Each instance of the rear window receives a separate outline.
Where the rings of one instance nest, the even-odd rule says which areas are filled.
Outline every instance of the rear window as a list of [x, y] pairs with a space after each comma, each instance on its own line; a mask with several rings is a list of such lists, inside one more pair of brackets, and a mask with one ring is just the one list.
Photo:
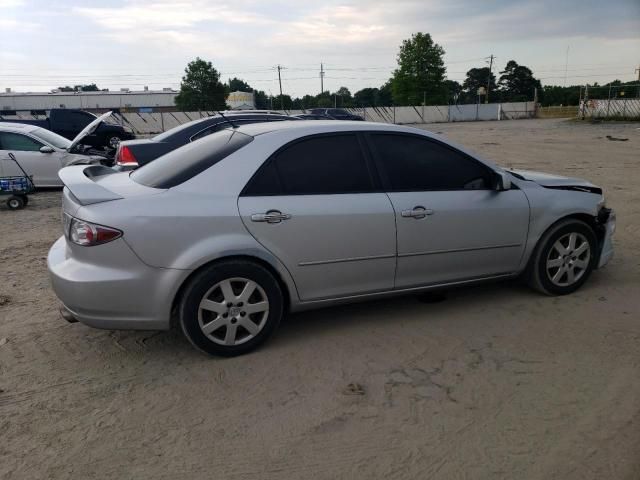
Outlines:
[[174, 187], [192, 178], [253, 141], [252, 137], [232, 129], [226, 129], [209, 135], [201, 141], [191, 143], [166, 154], [134, 171], [130, 177], [135, 182], [149, 187], [165, 189]]

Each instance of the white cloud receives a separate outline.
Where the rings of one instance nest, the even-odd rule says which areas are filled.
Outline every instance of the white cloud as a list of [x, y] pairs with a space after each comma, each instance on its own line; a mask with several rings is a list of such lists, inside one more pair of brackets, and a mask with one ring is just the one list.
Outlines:
[[0, 0], [0, 9], [5, 8], [9, 8], [16, 7], [24, 5], [24, 0]]

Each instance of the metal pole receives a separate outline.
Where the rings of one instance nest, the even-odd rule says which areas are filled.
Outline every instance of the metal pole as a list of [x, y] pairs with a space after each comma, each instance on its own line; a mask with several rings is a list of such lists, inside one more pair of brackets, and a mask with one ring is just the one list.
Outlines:
[[323, 64], [321, 63], [320, 75], [321, 85], [321, 94], [324, 92], [323, 81], [325, 73], [323, 69]]
[[609, 85], [608, 96], [607, 110], [606, 117], [609, 118], [610, 107], [611, 101], [611, 85]]

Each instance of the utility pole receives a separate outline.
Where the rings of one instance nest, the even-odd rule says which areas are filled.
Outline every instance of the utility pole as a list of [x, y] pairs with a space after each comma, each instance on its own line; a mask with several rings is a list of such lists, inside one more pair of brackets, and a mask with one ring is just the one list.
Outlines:
[[321, 87], [321, 91], [320, 94], [322, 94], [324, 92], [323, 81], [325, 74], [324, 70], [323, 69], [323, 63], [321, 63], [320, 74]]
[[284, 110], [284, 103], [282, 91], [281, 72], [282, 68], [283, 70], [285, 68], [280, 65], [277, 65], [278, 76], [279, 82], [280, 93], [281, 105], [281, 110]]
[[568, 44], [566, 52], [565, 65], [564, 82], [563, 86], [566, 87], [567, 76], [569, 56], [569, 46]]
[[489, 71], [487, 83], [487, 88], [485, 98], [485, 104], [489, 104], [489, 97], [491, 80], [492, 70], [492, 66], [494, 58], [495, 58], [493, 54], [491, 54], [489, 58], [490, 59], [489, 64]]

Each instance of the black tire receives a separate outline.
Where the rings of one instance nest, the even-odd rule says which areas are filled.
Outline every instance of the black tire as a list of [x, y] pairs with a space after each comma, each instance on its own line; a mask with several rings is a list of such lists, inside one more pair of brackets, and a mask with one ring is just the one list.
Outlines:
[[[230, 260], [216, 263], [200, 272], [191, 280], [185, 288], [178, 307], [179, 321], [183, 332], [189, 341], [198, 349], [210, 355], [214, 355], [230, 357], [247, 353], [255, 349], [269, 338], [276, 330], [283, 315], [283, 296], [279, 283], [269, 271], [257, 263], [243, 260]], [[251, 336], [250, 332], [244, 328], [243, 324], [252, 314], [248, 316], [244, 313], [243, 318], [237, 317], [235, 329], [239, 332], [246, 332], [245, 338], [252, 337], [242, 343], [233, 345], [225, 345], [217, 343], [202, 330], [210, 323], [200, 326], [200, 304], [211, 289], [220, 283], [230, 279], [238, 278], [250, 280], [258, 285], [257, 294], [261, 296], [265, 296], [268, 301], [268, 311], [261, 317], [262, 327], [255, 335]], [[206, 311], [202, 314], [210, 313], [216, 317], [215, 322], [231, 322], [235, 317], [228, 316], [232, 310], [228, 310], [224, 321], [218, 313]], [[229, 325], [218, 327], [211, 335], [221, 333], [224, 337]], [[235, 306], [243, 303], [236, 303], [232, 308], [243, 308]], [[207, 297], [212, 298], [216, 291]], [[217, 305], [225, 305], [224, 301]]]
[[[547, 230], [540, 240], [531, 258], [528, 270], [528, 282], [531, 287], [544, 294], [553, 296], [566, 295], [574, 292], [585, 283], [593, 270], [597, 259], [597, 239], [595, 233], [589, 225], [577, 219], [567, 219], [558, 222]], [[561, 285], [554, 283], [550, 277], [564, 267], [550, 268], [547, 263], [550, 258], [550, 253], [556, 243], [572, 233], [576, 234], [585, 240], [589, 246], [589, 255], [588, 260], [582, 260], [586, 264], [585, 268], [580, 269], [579, 277], [572, 283]], [[571, 254], [565, 258], [560, 255], [555, 261], [567, 262], [571, 263]], [[568, 278], [563, 275], [559, 278], [566, 278], [568, 283]], [[558, 252], [554, 251], [552, 255]]]
[[10, 196], [7, 200], [6, 202], [7, 206], [10, 210], [18, 210], [24, 208], [25, 204], [24, 199], [20, 196]]
[[20, 196], [23, 200], [25, 206], [27, 206], [29, 202], [29, 197], [26, 195], [20, 195]]

